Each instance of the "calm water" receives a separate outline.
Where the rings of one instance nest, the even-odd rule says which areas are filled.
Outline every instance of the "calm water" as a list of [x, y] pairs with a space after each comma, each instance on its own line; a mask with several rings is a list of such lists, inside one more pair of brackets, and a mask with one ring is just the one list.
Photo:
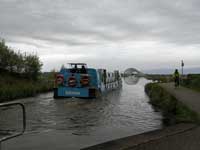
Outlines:
[[[162, 123], [161, 121], [162, 117], [159, 112], [155, 112], [150, 104], [148, 104], [149, 99], [144, 92], [144, 85], [149, 81], [143, 78], [142, 77], [136, 85], [123, 84], [123, 89], [111, 92], [100, 99], [89, 100], [81, 99], [65, 99], [53, 100], [53, 93], [42, 94], [36, 97], [19, 100], [25, 104], [27, 112], [27, 129], [24, 136], [5, 142], [3, 145], [5, 149], [27, 149], [31, 147], [33, 149], [44, 149], [48, 145], [48, 149], [63, 149], [61, 148], [76, 149], [114, 139], [158, 129], [162, 127]], [[13, 109], [1, 111], [1, 117], [4, 121], [0, 125], [1, 128], [16, 125], [17, 120], [13, 118], [18, 114], [15, 107]]]

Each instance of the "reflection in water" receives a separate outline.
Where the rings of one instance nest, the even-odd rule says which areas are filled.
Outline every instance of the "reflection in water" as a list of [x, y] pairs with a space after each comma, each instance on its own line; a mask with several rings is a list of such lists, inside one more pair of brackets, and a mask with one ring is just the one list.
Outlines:
[[[156, 129], [161, 128], [162, 125], [161, 120], [162, 118], [160, 113], [154, 111], [152, 107], [148, 103], [149, 99], [144, 92], [144, 85], [149, 81], [143, 78], [137, 80], [132, 78], [125, 78], [125, 82], [129, 84], [123, 84], [123, 89], [114, 91], [107, 94], [98, 99], [75, 99], [71, 98], [67, 99], [63, 99], [53, 100], [53, 93], [41, 94], [36, 97], [23, 99], [19, 101], [24, 103], [26, 107], [27, 113], [27, 127], [26, 134], [32, 134], [46, 132], [59, 132], [66, 133], [66, 137], [69, 133], [69, 139], [75, 136], [86, 137], [88, 138], [88, 143], [92, 140], [89, 138], [96, 138], [96, 142], [105, 141], [112, 139], [121, 137], [140, 133]], [[2, 123], [9, 125], [14, 124], [14, 120], [6, 120]], [[8, 117], [8, 118], [14, 114], [10, 112], [11, 113], [3, 114]], [[73, 141], [75, 145], [77, 141]], [[13, 107], [13, 112], [15, 111]]]
[[124, 78], [124, 82], [129, 85], [134, 85], [138, 83], [139, 81], [139, 77], [132, 75], [131, 76], [125, 77]]

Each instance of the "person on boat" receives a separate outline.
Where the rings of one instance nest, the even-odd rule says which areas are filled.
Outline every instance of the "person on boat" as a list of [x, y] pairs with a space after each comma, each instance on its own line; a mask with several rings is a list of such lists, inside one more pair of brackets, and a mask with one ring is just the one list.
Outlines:
[[180, 83], [179, 84], [180, 80], [180, 75], [177, 68], [176, 70], [175, 68], [174, 77], [175, 87], [178, 87]]
[[84, 65], [83, 64], [80, 71], [82, 74], [86, 74], [87, 73], [86, 69]]
[[71, 69], [72, 74], [73, 73], [77, 73], [78, 71], [77, 65], [75, 63], [74, 68]]
[[75, 64], [74, 69], [77, 70], [77, 64]]

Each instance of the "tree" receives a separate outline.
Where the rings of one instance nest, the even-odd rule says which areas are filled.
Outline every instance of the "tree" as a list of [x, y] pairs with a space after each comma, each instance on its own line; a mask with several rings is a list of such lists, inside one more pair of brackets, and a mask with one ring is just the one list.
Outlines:
[[5, 41], [3, 40], [1, 41], [0, 42], [0, 68], [3, 69], [7, 69], [8, 68], [8, 64], [9, 58], [8, 59], [9, 54], [9, 50], [7, 46], [5, 45]]
[[0, 41], [0, 69], [5, 70], [11, 73], [16, 73], [22, 75], [26, 75], [24, 76], [30, 79], [37, 80], [41, 70], [42, 64], [40, 61], [38, 56], [36, 55], [23, 55], [20, 53], [15, 53], [12, 49], [7, 46], [6, 45], [4, 40]]
[[38, 56], [34, 55], [29, 55], [25, 57], [25, 71], [26, 77], [31, 78], [29, 79], [37, 80], [41, 70], [42, 64], [40, 61]]

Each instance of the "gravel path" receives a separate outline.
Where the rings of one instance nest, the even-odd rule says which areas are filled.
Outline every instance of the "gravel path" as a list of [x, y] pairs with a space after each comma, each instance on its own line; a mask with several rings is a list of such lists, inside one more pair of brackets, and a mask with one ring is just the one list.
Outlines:
[[164, 88], [166, 90], [171, 94], [177, 98], [178, 100], [182, 102], [189, 107], [194, 111], [200, 114], [200, 92], [197, 92], [187, 88], [183, 87], [181, 87], [175, 88], [173, 83], [163, 83], [159, 85]]

